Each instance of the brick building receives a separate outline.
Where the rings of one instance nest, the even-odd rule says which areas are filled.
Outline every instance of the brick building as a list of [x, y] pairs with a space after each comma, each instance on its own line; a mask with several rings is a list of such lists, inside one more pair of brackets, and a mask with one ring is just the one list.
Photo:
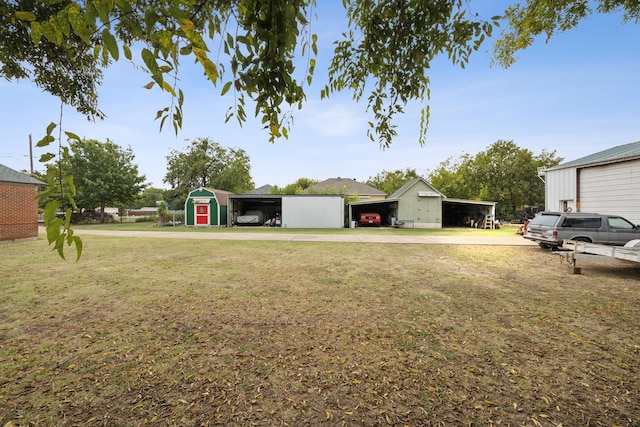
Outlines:
[[40, 188], [44, 183], [31, 177], [0, 164], [0, 241], [8, 241], [24, 239], [33, 239], [38, 237], [38, 201], [36, 197]]

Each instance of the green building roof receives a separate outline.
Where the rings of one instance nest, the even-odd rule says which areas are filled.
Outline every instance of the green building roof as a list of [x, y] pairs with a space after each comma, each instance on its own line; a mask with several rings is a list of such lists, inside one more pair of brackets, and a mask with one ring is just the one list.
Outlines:
[[548, 170], [554, 170], [582, 166], [602, 164], [613, 163], [623, 161], [638, 159], [640, 158], [640, 141], [618, 146], [602, 151], [568, 162], [563, 163], [557, 166], [546, 169]]

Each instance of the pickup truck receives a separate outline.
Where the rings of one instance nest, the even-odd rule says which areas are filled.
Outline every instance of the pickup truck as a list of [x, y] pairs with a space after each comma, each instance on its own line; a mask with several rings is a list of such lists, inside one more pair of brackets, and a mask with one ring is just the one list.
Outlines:
[[602, 244], [623, 246], [629, 241], [640, 238], [640, 226], [634, 224], [621, 216], [590, 213], [542, 212], [536, 215], [527, 225], [523, 237], [537, 243], [543, 248], [554, 250], [562, 246], [564, 240], [571, 240]]

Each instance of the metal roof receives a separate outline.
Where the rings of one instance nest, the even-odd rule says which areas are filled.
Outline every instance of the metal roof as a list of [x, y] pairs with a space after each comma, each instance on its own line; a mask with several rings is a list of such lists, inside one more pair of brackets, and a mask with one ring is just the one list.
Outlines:
[[640, 159], [640, 141], [618, 146], [602, 151], [568, 162], [563, 163], [557, 166], [546, 169], [544, 170], [555, 170], [573, 167], [599, 165], [631, 160]]
[[42, 182], [23, 173], [19, 172], [0, 164], [0, 182], [9, 182], [25, 184], [40, 185], [47, 185], [43, 182]]
[[427, 181], [423, 177], [418, 177], [406, 183], [392, 194], [388, 197], [396, 199], [398, 198], [416, 184], [421, 181], [430, 188], [436, 193], [440, 196], [444, 197], [444, 195], [436, 189]]

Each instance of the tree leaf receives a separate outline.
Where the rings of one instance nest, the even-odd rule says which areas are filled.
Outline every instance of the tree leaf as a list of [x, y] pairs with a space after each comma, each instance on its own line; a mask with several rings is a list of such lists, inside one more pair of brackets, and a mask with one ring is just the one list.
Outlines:
[[53, 16], [49, 18], [49, 20], [41, 23], [42, 33], [49, 41], [61, 47], [63, 41], [62, 32], [55, 17]]
[[152, 74], [158, 71], [158, 66], [155, 55], [148, 49], [144, 48], [141, 53], [142, 58], [145, 64], [149, 70]]
[[194, 46], [193, 51], [195, 55], [198, 62], [200, 62], [204, 69], [204, 71], [207, 76], [212, 83], [217, 83], [218, 77], [218, 71], [216, 66], [207, 56], [205, 51]]
[[81, 141], [81, 138], [77, 135], [74, 133], [65, 131], [65, 135], [68, 137], [66, 138], [77, 141]]
[[119, 58], [119, 50], [117, 42], [115, 38], [108, 29], [105, 28], [102, 32], [102, 40], [104, 45], [106, 49], [114, 60], [117, 61]]
[[221, 93], [221, 95], [224, 95], [230, 90], [232, 83], [233, 82], [229, 81], [223, 86]]
[[93, 0], [94, 5], [100, 19], [103, 24], [109, 24], [109, 15], [114, 6], [113, 0]]
[[31, 12], [27, 11], [17, 11], [16, 13], [15, 11], [15, 16], [18, 20], [31, 22], [36, 21], [37, 18], [35, 14]]
[[132, 53], [130, 48], [128, 45], [124, 44], [122, 47], [123, 49], [124, 55], [127, 60], [132, 60]]
[[40, 40], [42, 34], [42, 30], [41, 25], [40, 23], [36, 21], [31, 23], [31, 38], [34, 44], [38, 44]]
[[82, 239], [78, 236], [73, 236], [73, 244], [75, 244], [76, 250], [76, 262], [79, 261], [80, 257], [81, 257], [83, 248], [83, 244]]
[[164, 81], [162, 83], [162, 87], [164, 91], [168, 92], [173, 95], [171, 96], [176, 96], [176, 94], [173, 88], [168, 82]]
[[47, 127], [46, 131], [47, 135], [50, 135], [56, 127], [57, 125], [55, 123], [51, 122]]
[[69, 22], [74, 31], [78, 34], [85, 43], [89, 44], [93, 33], [93, 27], [87, 24], [86, 18], [79, 4], [75, 3], [71, 3], [67, 8], [67, 14]]
[[50, 143], [55, 141], [55, 138], [49, 134], [41, 139], [36, 143], [36, 147], [44, 147], [49, 145]]
[[55, 154], [51, 153], [45, 153], [41, 155], [38, 162], [45, 163], [52, 159], [56, 157]]

